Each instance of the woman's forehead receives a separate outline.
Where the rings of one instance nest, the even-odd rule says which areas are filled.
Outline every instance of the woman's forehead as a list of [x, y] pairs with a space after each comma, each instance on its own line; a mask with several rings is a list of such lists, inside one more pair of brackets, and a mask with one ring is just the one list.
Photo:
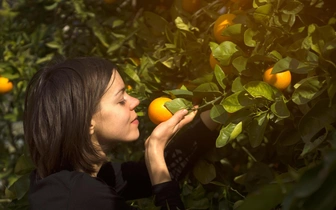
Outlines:
[[114, 95], [116, 95], [121, 89], [125, 88], [125, 86], [124, 82], [122, 78], [118, 72], [119, 71], [114, 71], [113, 74], [112, 74], [107, 88], [108, 88], [107, 92], [109, 92]]

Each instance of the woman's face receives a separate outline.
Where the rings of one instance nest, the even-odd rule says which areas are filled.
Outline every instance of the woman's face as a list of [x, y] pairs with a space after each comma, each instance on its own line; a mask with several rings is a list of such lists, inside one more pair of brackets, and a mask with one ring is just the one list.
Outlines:
[[102, 144], [110, 143], [114, 141], [132, 141], [138, 139], [139, 135], [137, 115], [135, 109], [139, 104], [139, 100], [129, 95], [125, 92], [125, 85], [120, 75], [117, 71], [114, 71], [112, 75], [106, 92], [103, 96], [98, 106], [98, 111], [94, 114], [92, 118], [90, 131], [92, 140]]

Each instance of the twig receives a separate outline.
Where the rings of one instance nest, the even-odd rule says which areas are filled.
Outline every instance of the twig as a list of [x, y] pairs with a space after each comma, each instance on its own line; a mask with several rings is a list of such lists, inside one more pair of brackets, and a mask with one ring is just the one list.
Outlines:
[[253, 155], [243, 146], [240, 147], [247, 153], [250, 158], [251, 156], [251, 158], [254, 162], [258, 162], [257, 161]]
[[222, 96], [220, 96], [211, 101], [207, 102], [203, 105], [196, 108], [192, 107], [193, 108], [189, 108], [186, 110], [191, 111], [200, 110], [201, 109], [209, 105], [209, 104], [213, 104], [218, 101], [218, 100], [222, 98]]

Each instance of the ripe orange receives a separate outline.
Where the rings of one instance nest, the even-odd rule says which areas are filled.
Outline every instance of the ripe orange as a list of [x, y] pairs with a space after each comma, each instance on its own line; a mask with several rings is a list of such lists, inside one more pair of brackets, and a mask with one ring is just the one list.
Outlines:
[[183, 0], [182, 3], [182, 9], [186, 11], [186, 12], [193, 13], [200, 9], [201, 5], [201, 0]]
[[220, 66], [224, 72], [225, 74], [229, 74], [231, 70], [231, 67], [229, 66], [221, 66], [220, 63], [213, 55], [213, 54], [211, 51], [209, 60], [211, 68], [214, 69], [217, 63], [217, 65], [220, 65]]
[[128, 84], [126, 89], [129, 91], [130, 91], [134, 88], [130, 85], [129, 86]]
[[10, 92], [13, 88], [13, 83], [9, 81], [9, 79], [5, 77], [1, 77], [0, 75], [0, 94], [4, 94]]
[[271, 74], [273, 67], [271, 67], [265, 71], [263, 75], [263, 79], [264, 81], [280, 90], [284, 90], [285, 89], [290, 85], [291, 81], [291, 73], [289, 70], [273, 74]]
[[220, 62], [214, 57], [212, 52], [211, 51], [209, 60], [211, 68], [214, 69], [216, 65], [220, 65]]
[[233, 14], [223, 14], [225, 15], [221, 15], [215, 22], [213, 29], [213, 33], [215, 38], [218, 43], [220, 43], [224, 41], [228, 41], [231, 40], [231, 37], [226, 36], [222, 36], [222, 33], [224, 29], [231, 25], [233, 25], [233, 19], [237, 16]]
[[167, 120], [171, 118], [172, 117], [172, 113], [164, 106], [165, 102], [171, 101], [172, 99], [165, 97], [158, 97], [151, 102], [148, 108], [148, 115], [150, 119], [154, 124], [158, 124]]

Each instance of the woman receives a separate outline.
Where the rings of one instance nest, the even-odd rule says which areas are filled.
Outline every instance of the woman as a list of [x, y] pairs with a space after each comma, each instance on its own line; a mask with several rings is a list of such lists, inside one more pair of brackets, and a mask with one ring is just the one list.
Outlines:
[[[139, 100], [125, 93], [125, 85], [115, 65], [105, 59], [89, 57], [70, 59], [39, 71], [34, 75], [28, 86], [25, 104], [24, 123], [25, 138], [33, 161], [37, 168], [31, 175], [31, 180], [29, 196], [31, 209], [100, 209], [136, 209], [127, 205], [125, 201], [155, 195], [155, 204], [163, 209], [184, 209], [183, 204], [180, 198], [178, 181], [186, 174], [201, 152], [212, 146], [217, 133], [212, 131], [218, 125], [210, 119], [209, 112], [204, 112], [195, 118], [196, 112], [187, 114], [187, 110], [181, 110], [175, 113], [171, 119], [158, 125], [147, 139], [145, 143], [145, 162], [137, 162], [115, 163], [107, 161], [107, 154], [111, 145], [116, 142], [129, 142], [138, 139], [139, 135], [137, 114], [134, 109], [139, 105]], [[186, 131], [175, 137], [173, 141], [167, 145], [179, 130], [193, 120], [193, 122]], [[211, 139], [211, 143], [205, 143], [204, 138]], [[196, 135], [195, 129], [200, 132]]]

